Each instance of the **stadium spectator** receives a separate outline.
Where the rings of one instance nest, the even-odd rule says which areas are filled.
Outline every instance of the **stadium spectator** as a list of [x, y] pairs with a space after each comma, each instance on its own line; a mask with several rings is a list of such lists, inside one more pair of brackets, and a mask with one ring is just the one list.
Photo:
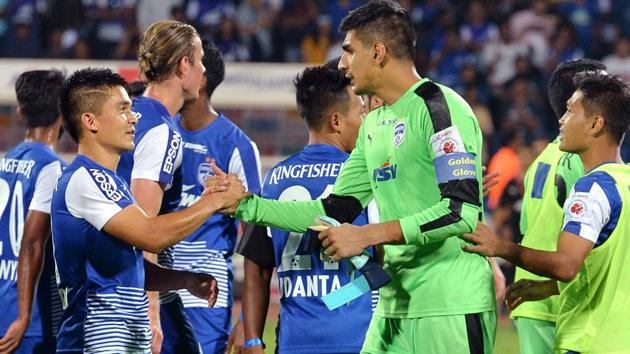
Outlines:
[[624, 37], [619, 38], [615, 46], [614, 53], [607, 56], [601, 61], [607, 66], [609, 74], [617, 75], [626, 80], [630, 80], [630, 37]]

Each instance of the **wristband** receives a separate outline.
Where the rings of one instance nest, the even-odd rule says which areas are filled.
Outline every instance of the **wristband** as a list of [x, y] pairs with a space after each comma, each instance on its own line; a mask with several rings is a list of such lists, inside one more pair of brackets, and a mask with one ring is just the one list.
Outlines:
[[243, 347], [244, 349], [249, 348], [255, 346], [263, 346], [264, 348], [264, 344], [263, 341], [259, 338], [251, 338], [253, 339], [246, 340], [243, 345]]

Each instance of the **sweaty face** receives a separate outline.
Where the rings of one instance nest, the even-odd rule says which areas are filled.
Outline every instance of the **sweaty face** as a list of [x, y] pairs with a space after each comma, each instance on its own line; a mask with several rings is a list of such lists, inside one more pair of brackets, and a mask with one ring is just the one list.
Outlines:
[[358, 37], [355, 30], [352, 30], [347, 33], [342, 46], [344, 52], [338, 65], [339, 69], [345, 72], [346, 76], [350, 78], [352, 87], [356, 95], [363, 95], [373, 93], [370, 71], [372, 62], [371, 61], [372, 52], [369, 47], [366, 47]]
[[114, 87], [109, 89], [109, 96], [104, 102], [101, 108], [100, 113], [95, 115], [98, 125], [97, 139], [99, 144], [113, 149], [119, 152], [128, 151], [134, 149], [135, 127], [137, 120], [130, 110], [131, 106], [131, 101], [126, 91], [123, 87]]
[[185, 72], [182, 84], [186, 101], [187, 100], [196, 99], [199, 95], [200, 90], [203, 82], [203, 76], [206, 70], [202, 62], [204, 54], [202, 47], [202, 43], [199, 37], [195, 37], [193, 44], [194, 50], [193, 60], [188, 62], [187, 71]]
[[578, 153], [585, 149], [585, 141], [587, 140], [588, 136], [587, 132], [590, 124], [592, 124], [592, 118], [587, 117], [583, 104], [584, 95], [580, 90], [574, 92], [567, 102], [567, 110], [561, 118], [559, 122], [560, 126], [560, 149], [567, 152]]

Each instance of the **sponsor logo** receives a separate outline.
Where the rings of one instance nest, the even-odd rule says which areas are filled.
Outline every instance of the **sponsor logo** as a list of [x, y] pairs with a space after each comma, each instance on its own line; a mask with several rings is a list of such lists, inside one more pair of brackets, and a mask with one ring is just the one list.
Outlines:
[[392, 180], [396, 178], [397, 172], [397, 164], [390, 164], [388, 157], [387, 161], [380, 167], [373, 170], [373, 180], [376, 182], [382, 182]]
[[113, 177], [109, 175], [98, 169], [92, 168], [89, 171], [95, 181], [103, 193], [112, 201], [117, 202], [126, 197], [123, 191], [119, 190], [117, 184], [113, 178]]
[[397, 124], [394, 128], [393, 143], [396, 148], [398, 148], [403, 141], [405, 136], [406, 126], [404, 122], [402, 122]]
[[181, 135], [177, 132], [173, 130], [173, 136], [169, 143], [166, 157], [163, 169], [163, 171], [169, 174], [172, 174], [174, 170], [174, 166], [181, 144]]

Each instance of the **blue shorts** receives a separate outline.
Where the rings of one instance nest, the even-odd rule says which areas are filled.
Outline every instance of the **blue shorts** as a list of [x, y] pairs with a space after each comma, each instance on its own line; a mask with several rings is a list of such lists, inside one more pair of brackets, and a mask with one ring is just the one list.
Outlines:
[[24, 337], [20, 345], [13, 353], [16, 354], [54, 354], [56, 348], [55, 339], [51, 338], [46, 339], [40, 336], [30, 336], [28, 337]]
[[212, 308], [192, 307], [185, 310], [193, 326], [197, 338], [202, 348], [204, 354], [220, 353], [224, 353], [227, 346], [227, 342], [231, 328], [231, 309], [225, 308]]
[[160, 305], [160, 320], [164, 337], [161, 354], [201, 354], [199, 344], [190, 321], [184, 309], [183, 305], [178, 295], [173, 301]]

